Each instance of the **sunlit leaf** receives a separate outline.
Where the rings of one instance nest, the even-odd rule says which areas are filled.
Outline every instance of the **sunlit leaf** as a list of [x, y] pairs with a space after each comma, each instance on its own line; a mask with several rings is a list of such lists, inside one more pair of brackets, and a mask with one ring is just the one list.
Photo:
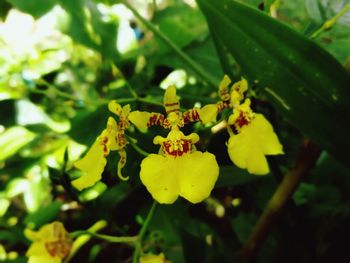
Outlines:
[[43, 124], [47, 126], [54, 131], [62, 133], [68, 131], [70, 127], [70, 124], [67, 119], [60, 122], [54, 120], [44, 112], [41, 108], [27, 100], [16, 100], [17, 118], [17, 123], [21, 125]]
[[70, 16], [69, 26], [66, 30], [69, 35], [76, 41], [79, 42], [88, 47], [99, 51], [104, 56], [114, 59], [118, 58], [119, 55], [116, 47], [117, 31], [116, 20], [112, 23], [103, 21], [102, 16], [94, 2], [87, 0], [77, 0], [73, 1], [69, 0], [60, 0], [60, 4], [67, 12]]
[[55, 4], [57, 4], [58, 0], [24, 0], [26, 1], [20, 0], [6, 0], [20, 10], [24, 12], [26, 12], [34, 16], [35, 17], [40, 17], [54, 7]]
[[[192, 8], [185, 4], [180, 4], [182, 5], [173, 6], [161, 11], [157, 12], [155, 15], [154, 23], [159, 25], [159, 29], [171, 39], [177, 46], [181, 48], [186, 46], [200, 36], [207, 33], [206, 26], [204, 22], [204, 18], [201, 12], [197, 9]], [[159, 41], [159, 48], [158, 52], [163, 53], [169, 51], [169, 47], [165, 45], [162, 41]]]
[[18, 126], [13, 126], [1, 134], [0, 135], [0, 161], [2, 161], [8, 158], [13, 155], [24, 146], [28, 144], [30, 142], [35, 138], [35, 134], [22, 127]]

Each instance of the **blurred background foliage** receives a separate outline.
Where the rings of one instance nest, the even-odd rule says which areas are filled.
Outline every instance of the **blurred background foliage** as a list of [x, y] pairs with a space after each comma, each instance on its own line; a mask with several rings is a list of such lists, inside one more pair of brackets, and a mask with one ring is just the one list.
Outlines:
[[[26, 262], [25, 252], [29, 244], [22, 234], [25, 227], [36, 229], [53, 220], [61, 220], [69, 231], [86, 229], [103, 218], [109, 225], [101, 232], [112, 235], [136, 235], [153, 200], [139, 180], [139, 165], [143, 157], [131, 147], [127, 147], [128, 161], [123, 173], [131, 179], [127, 182], [118, 180], [116, 174], [117, 156], [112, 154], [103, 175], [102, 181], [91, 188], [79, 192], [72, 188], [70, 182], [77, 175], [70, 171], [73, 163], [81, 156], [105, 127], [108, 116], [107, 103], [113, 99], [122, 101], [133, 96], [130, 89], [141, 99], [130, 103], [133, 109], [160, 111], [164, 90], [170, 83], [177, 86], [183, 109], [216, 102], [216, 89], [194, 71], [192, 67], [133, 14], [127, 7], [115, 0], [9, 0], [0, 2], [0, 249], [0, 261]], [[202, 138], [197, 148], [215, 153], [220, 166], [220, 176], [210, 199], [198, 205], [192, 205], [182, 199], [169, 206], [159, 206], [149, 227], [150, 232], [145, 242], [144, 250], [155, 253], [163, 252], [171, 262], [241, 262], [236, 252], [248, 238], [259, 216], [285, 173], [293, 164], [305, 137], [298, 129], [290, 124], [269, 102], [265, 96], [258, 93], [253, 98], [256, 109], [266, 115], [273, 125], [284, 146], [285, 155], [269, 158], [272, 173], [264, 177], [255, 177], [233, 166], [229, 160], [225, 146], [228, 136], [225, 131], [194, 125], [185, 129], [198, 132]], [[271, 233], [255, 262], [349, 262], [350, 204], [350, 170], [324, 150], [316, 165], [296, 190], [281, 221]], [[225, 73], [204, 16], [193, 0], [129, 0], [130, 4], [178, 47], [203, 68], [217, 84]], [[344, 0], [265, 0], [240, 0], [245, 3], [281, 21], [302, 34], [308, 37], [326, 21], [338, 13], [350, 1]], [[316, 37], [314, 41], [331, 54], [350, 71], [350, 12], [346, 12], [332, 28]], [[91, 239], [72, 257], [71, 262], [131, 262], [132, 247]], [[157, 153], [158, 147], [152, 144], [153, 136], [166, 133], [153, 127], [146, 135], [132, 129], [129, 133], [145, 151]], [[230, 63], [232, 77], [237, 81], [244, 72], [232, 57]], [[313, 122], [323, 122], [322, 116], [314, 116]]]

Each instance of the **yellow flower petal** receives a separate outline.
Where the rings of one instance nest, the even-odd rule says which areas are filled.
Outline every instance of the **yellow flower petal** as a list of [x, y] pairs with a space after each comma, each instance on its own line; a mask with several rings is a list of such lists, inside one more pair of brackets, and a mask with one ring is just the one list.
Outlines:
[[228, 101], [230, 99], [230, 95], [228, 89], [229, 84], [231, 83], [231, 80], [226, 74], [220, 83], [219, 86], [219, 95], [222, 101]]
[[28, 228], [27, 227], [24, 231], [24, 234], [26, 238], [32, 241], [35, 241], [40, 239], [39, 235], [38, 237], [38, 232], [32, 230]]
[[256, 114], [256, 116], [252, 123], [253, 127], [255, 130], [259, 131], [260, 139], [263, 143], [261, 145], [263, 151], [265, 155], [274, 155], [283, 154], [283, 147], [280, 143], [278, 138], [274, 131], [272, 126], [266, 118], [261, 114]]
[[61, 259], [65, 257], [69, 254], [71, 247], [72, 242], [69, 236], [62, 223], [58, 222], [54, 222], [50, 224], [46, 224], [37, 231], [25, 230], [25, 235], [30, 238], [34, 238], [35, 240], [31, 245], [26, 254], [29, 258], [28, 262], [37, 263], [57, 263], [61, 262]]
[[197, 203], [202, 201], [208, 197], [216, 182], [219, 172], [219, 168], [214, 156], [208, 152], [204, 153], [198, 151], [186, 154], [180, 157], [164, 156], [152, 154], [144, 159], [141, 164], [141, 170], [140, 174], [141, 180], [153, 197], [156, 200], [160, 203], [169, 204], [175, 202], [179, 195], [193, 203]]
[[203, 124], [206, 124], [210, 122], [215, 122], [218, 112], [217, 105], [215, 104], [208, 104], [201, 108], [199, 112], [200, 116], [200, 120], [201, 120]]
[[79, 190], [89, 187], [93, 185], [102, 178], [101, 176], [107, 161], [104, 155], [104, 145], [100, 144], [99, 140], [96, 140], [85, 156], [80, 160], [74, 163], [74, 166], [84, 172], [84, 175], [77, 179], [72, 181], [72, 185]]
[[127, 157], [126, 152], [124, 149], [118, 151], [120, 158], [118, 162], [118, 167], [117, 172], [118, 176], [121, 180], [125, 181], [129, 179], [129, 176], [124, 177], [121, 172], [122, 168], [125, 166]]
[[109, 102], [108, 107], [109, 111], [110, 111], [115, 114], [119, 116], [122, 114], [122, 108], [120, 104], [116, 102], [118, 101], [115, 100], [113, 100]]
[[197, 133], [192, 133], [189, 135], [185, 136], [180, 130], [174, 129], [169, 132], [169, 133], [166, 138], [160, 136], [156, 136], [153, 141], [154, 144], [160, 144], [161, 146], [161, 150], [162, 150], [164, 154], [172, 156], [181, 156], [192, 151], [192, 146], [199, 141], [199, 137]]
[[241, 81], [239, 81], [233, 84], [231, 92], [231, 103], [232, 105], [236, 105], [240, 103], [240, 101], [244, 99], [244, 92], [247, 91], [248, 87], [248, 83], [246, 79], [242, 78], [241, 77]]
[[159, 155], [155, 154], [151, 154], [142, 161], [141, 166], [140, 177], [142, 182], [146, 187], [156, 201], [162, 204], [170, 204], [174, 202], [178, 197], [180, 189], [178, 179], [178, 172], [183, 168], [178, 166], [177, 159], [172, 157], [166, 157]]
[[176, 111], [179, 111], [180, 109], [179, 99], [176, 94], [176, 88], [174, 85], [170, 85], [166, 90], [164, 95], [163, 102], [166, 112], [168, 113]]
[[129, 121], [135, 125], [140, 131], [145, 132], [147, 131], [148, 127], [148, 123], [152, 114], [148, 112], [140, 111], [134, 111], [129, 114]]
[[163, 253], [162, 253], [158, 255], [150, 255], [142, 256], [140, 259], [140, 263], [163, 263], [168, 262], [165, 258]]
[[110, 117], [109, 116], [107, 123], [107, 127], [102, 133], [97, 140], [103, 140], [107, 141], [105, 143], [107, 147], [107, 152], [104, 154], [109, 154], [109, 150], [113, 151], [121, 149], [124, 145], [122, 141], [120, 143], [118, 135], [123, 132], [119, 130], [117, 123], [114, 118]]
[[180, 195], [184, 198], [193, 203], [198, 203], [209, 197], [210, 194], [217, 180], [219, 173], [219, 167], [217, 163], [214, 155], [208, 152], [203, 152], [196, 151], [190, 154], [187, 154], [180, 158], [182, 166], [179, 173], [180, 191]]
[[60, 222], [55, 221], [53, 222], [45, 225], [40, 228], [39, 231], [35, 232], [37, 233], [37, 238], [40, 240], [51, 241], [55, 241], [59, 238], [57, 237], [63, 237], [67, 235], [67, 231], [65, 230], [64, 225]]
[[230, 157], [234, 164], [243, 169], [248, 169], [248, 172], [259, 175], [267, 174], [269, 171], [268, 164], [265, 155], [274, 155], [283, 153], [282, 146], [279, 142], [277, 135], [275, 134], [271, 125], [262, 114], [255, 114], [255, 117], [250, 124], [243, 126], [238, 134], [231, 136], [228, 142], [228, 152]]
[[40, 241], [32, 243], [32, 244], [29, 248], [26, 254], [28, 257], [33, 256], [38, 256], [47, 257], [47, 258], [51, 257], [47, 250], [46, 250], [45, 246], [45, 242], [38, 242]]
[[63, 260], [57, 257], [53, 257], [37, 256], [32, 256], [30, 257], [29, 258], [28, 263], [61, 263], [62, 261]]
[[244, 128], [244, 126], [252, 121], [255, 115], [255, 113], [251, 110], [250, 106], [251, 102], [250, 99], [246, 99], [243, 103], [238, 106], [235, 107], [232, 114], [229, 116], [228, 123], [230, 125], [234, 125], [237, 131], [240, 131], [243, 126]]

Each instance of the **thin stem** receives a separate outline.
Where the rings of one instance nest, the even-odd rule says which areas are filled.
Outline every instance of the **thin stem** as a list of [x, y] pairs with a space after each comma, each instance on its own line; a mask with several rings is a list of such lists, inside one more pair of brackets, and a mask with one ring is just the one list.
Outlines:
[[107, 241], [111, 243], [135, 243], [137, 242], [139, 237], [137, 236], [120, 236], [122, 237], [113, 236], [102, 234], [98, 234], [93, 232], [87, 231], [81, 230], [83, 231], [76, 231], [72, 233], [71, 234], [72, 237], [78, 237], [82, 235], [89, 235], [93, 237], [101, 239]]
[[[71, 233], [70, 234], [72, 238], [77, 237], [75, 241], [73, 243], [71, 251], [69, 255], [63, 262], [65, 263], [69, 262], [71, 258], [73, 258], [80, 248], [90, 240], [90, 235], [86, 235], [86, 234], [78, 236], [78, 235], [74, 233], [80, 232], [78, 231]], [[85, 232], [94, 233], [106, 227], [107, 223], [105, 220], [102, 220], [98, 221]]]
[[314, 166], [322, 150], [316, 145], [309, 141], [306, 141], [300, 151], [293, 167], [286, 174], [265, 208], [250, 236], [244, 245], [240, 252], [242, 258], [249, 262], [254, 260], [259, 250], [261, 245], [267, 237], [280, 218], [292, 195], [297, 188], [299, 184]]
[[152, 1], [153, 7], [153, 11], [156, 12], [157, 10], [157, 1], [155, 0]]
[[125, 0], [121, 0], [120, 2], [122, 2], [127, 8], [131, 10], [134, 15], [150, 30], [158, 37], [170, 48], [181, 58], [185, 61], [192, 70], [206, 82], [214, 87], [218, 86], [217, 85], [217, 82], [215, 78], [210, 73], [205, 71], [202, 67], [193, 60], [185, 53], [169, 38], [159, 30], [151, 23], [141, 16], [136, 9]]
[[130, 143], [133, 148], [140, 154], [146, 157], [150, 155], [151, 154], [147, 152], [142, 149], [134, 143]]
[[143, 239], [146, 233], [151, 220], [154, 214], [157, 204], [156, 200], [155, 202], [154, 200], [153, 203], [147, 216], [140, 230], [138, 237], [138, 244], [137, 242], [133, 256], [133, 263], [138, 263], [139, 261], [139, 257], [142, 250], [142, 245]]
[[145, 151], [136, 144], [137, 142], [137, 140], [127, 135], [125, 135], [128, 141], [135, 150], [142, 155], [146, 157], [149, 155], [151, 154]]
[[[39, 84], [47, 86], [49, 88], [49, 92], [50, 91], [61, 97], [76, 101], [79, 100], [78, 98], [68, 93], [66, 93], [60, 90], [55, 86], [43, 79], [38, 79], [37, 82], [37, 84]], [[41, 92], [44, 94], [46, 91]], [[48, 95], [50, 94], [45, 93]], [[39, 91], [37, 90], [36, 90], [34, 91]]]
[[128, 81], [124, 78], [126, 84], [128, 89], [132, 96], [136, 99], [138, 98], [138, 96], [134, 89], [133, 89]]
[[270, 6], [270, 13], [271, 17], [276, 18], [277, 18], [277, 11], [281, 4], [281, 0], [277, 0], [273, 2]]
[[118, 72], [121, 76], [125, 82], [126, 85], [129, 91], [133, 98], [137, 99], [138, 97], [137, 93], [135, 91], [129, 82], [124, 75], [123, 72], [121, 72], [118, 68]]
[[163, 107], [163, 103], [158, 102], [154, 101], [144, 98], [142, 98], [138, 97], [137, 100], [138, 101], [143, 103], [157, 106], [162, 107]]
[[126, 103], [135, 102], [137, 99], [133, 97], [134, 98], [128, 98], [116, 99], [117, 103], [122, 104]]
[[185, 94], [181, 94], [181, 98], [189, 99], [197, 101], [211, 104], [215, 104], [217, 101], [217, 99], [208, 97], [202, 97], [193, 95]]
[[48, 97], [52, 97], [52, 93], [53, 94], [60, 97], [75, 101], [76, 102], [84, 102], [85, 104], [89, 104], [97, 106], [103, 105], [108, 103], [110, 101], [103, 99], [99, 99], [95, 102], [89, 101], [84, 100], [70, 94], [62, 91], [60, 90], [54, 85], [50, 83], [43, 79], [37, 79], [36, 84], [44, 85], [44, 86], [48, 87], [48, 90], [31, 89], [31, 92], [45, 95]]
[[335, 16], [323, 23], [323, 25], [310, 36], [311, 39], [315, 38], [324, 31], [330, 29], [345, 13], [350, 10], [350, 3], [346, 5], [345, 5], [342, 10], [339, 11]]

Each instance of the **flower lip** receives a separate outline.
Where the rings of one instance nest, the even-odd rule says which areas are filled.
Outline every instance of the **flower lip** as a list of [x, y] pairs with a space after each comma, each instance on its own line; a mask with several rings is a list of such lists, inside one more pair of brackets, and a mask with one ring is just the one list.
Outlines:
[[163, 152], [166, 156], [170, 156], [174, 157], [183, 156], [184, 154], [192, 152], [193, 145], [199, 140], [199, 136], [195, 133], [189, 134], [191, 135], [186, 136], [179, 130], [171, 130], [168, 135], [166, 139], [160, 136], [156, 136], [154, 139], [154, 144], [160, 144]]
[[179, 139], [181, 140], [171, 141], [169, 140], [162, 143], [162, 150], [167, 154], [175, 157], [177, 156], [181, 156], [186, 153], [190, 152], [192, 147], [192, 144], [190, 140], [183, 139]]
[[251, 118], [245, 114], [245, 113], [241, 111], [235, 122], [235, 126], [241, 128], [246, 125], [247, 125], [251, 122], [253, 118]]
[[59, 223], [55, 222], [52, 224], [53, 236], [55, 240], [52, 240], [44, 242], [45, 246], [45, 248], [50, 255], [50, 256], [54, 257], [65, 258], [70, 252], [72, 244], [72, 242], [70, 238], [63, 225]]
[[62, 223], [55, 221], [53, 223], [44, 225], [38, 231], [34, 231], [26, 228], [24, 233], [27, 238], [33, 242], [29, 248], [26, 254], [29, 258], [29, 262], [60, 262], [70, 254], [73, 242], [69, 234], [64, 227]]
[[67, 240], [59, 239], [61, 240], [50, 242], [45, 242], [45, 247], [50, 256], [54, 257], [65, 258], [70, 253], [71, 247], [71, 242], [67, 242]]

